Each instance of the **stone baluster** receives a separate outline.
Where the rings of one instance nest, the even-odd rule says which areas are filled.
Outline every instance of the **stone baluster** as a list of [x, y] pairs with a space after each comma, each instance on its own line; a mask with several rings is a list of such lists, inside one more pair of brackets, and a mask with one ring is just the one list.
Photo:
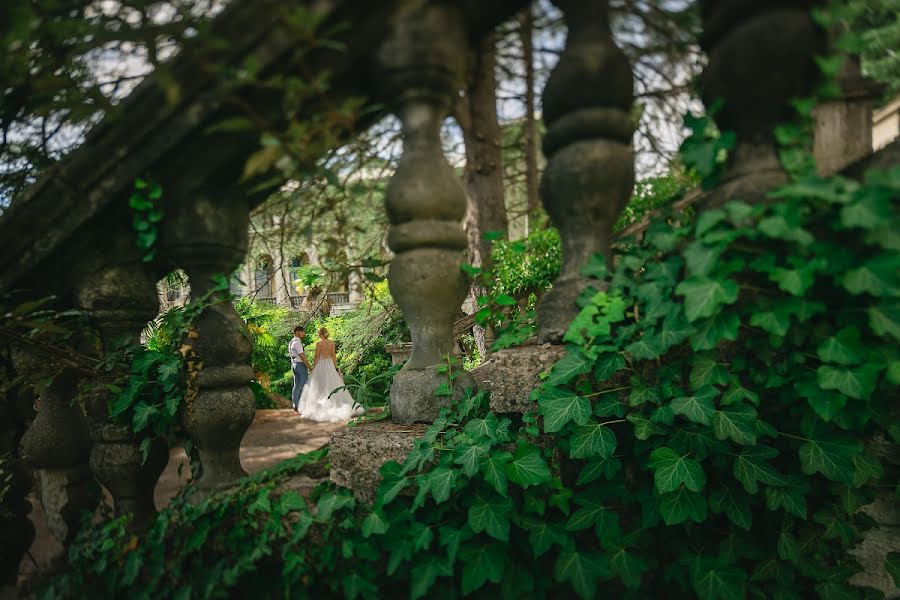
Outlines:
[[467, 240], [461, 224], [466, 212], [466, 195], [458, 177], [443, 154], [440, 137], [440, 127], [462, 85], [467, 44], [461, 9], [451, 3], [429, 3], [418, 1], [404, 5], [393, 24], [393, 33], [379, 50], [377, 57], [377, 78], [385, 100], [402, 123], [404, 151], [386, 191], [385, 202], [390, 223], [388, 243], [395, 256], [390, 267], [389, 286], [409, 325], [413, 343], [411, 356], [402, 370], [396, 375], [391, 392], [391, 417], [398, 422], [430, 421], [437, 416], [442, 401], [433, 394], [446, 377], [435, 369], [453, 349], [452, 326], [467, 292], [467, 281], [460, 269]]
[[700, 0], [704, 28], [700, 43], [709, 58], [701, 80], [703, 98], [707, 106], [720, 99], [725, 102], [715, 118], [720, 129], [734, 131], [738, 140], [718, 186], [703, 201], [704, 206], [716, 206], [735, 198], [751, 203], [765, 203], [769, 190], [785, 182], [787, 177], [780, 163], [774, 132], [777, 126], [793, 120], [795, 115], [790, 100], [810, 95], [821, 74], [813, 58], [825, 49], [826, 35], [811, 19], [811, 10], [818, 2], [814, 0], [803, 0], [786, 3], [773, 0], [754, 2], [724, 2], [713, 0]]
[[634, 181], [634, 160], [631, 142], [633, 127], [630, 111], [633, 101], [633, 84], [631, 67], [625, 55], [612, 41], [607, 0], [553, 0], [564, 13], [569, 30], [565, 50], [548, 80], [543, 93], [543, 117], [548, 129], [542, 146], [548, 161], [541, 183], [542, 201], [562, 240], [563, 254], [561, 273], [539, 305], [539, 323], [538, 338], [540, 342], [558, 342], [577, 313], [576, 299], [590, 281], [579, 272], [593, 254], [603, 254], [609, 260], [613, 225], [630, 197]]
[[[90, 427], [81, 406], [73, 401], [77, 391], [80, 376], [55, 356], [38, 352], [32, 347], [13, 347], [13, 361], [17, 371], [27, 376], [29, 381], [40, 382], [34, 386], [39, 408], [35, 419], [23, 436], [21, 441], [22, 457], [26, 465], [36, 470], [40, 489], [40, 500], [45, 513], [47, 529], [66, 546], [77, 532], [83, 512], [93, 512], [99, 504], [101, 495], [100, 488], [92, 475], [89, 465], [91, 446]], [[53, 379], [44, 384], [50, 374]]]
[[[85, 394], [85, 408], [90, 421], [93, 443], [90, 459], [90, 466], [95, 476], [111, 494], [116, 515], [132, 514], [127, 528], [136, 531], [146, 529], [155, 515], [154, 492], [157, 482], [168, 461], [168, 445], [162, 438], [153, 437], [145, 461], [139, 447], [144, 438], [153, 434], [149, 430], [135, 436], [130, 426], [113, 422], [109, 415], [109, 392], [103, 388]], [[119, 259], [117, 264], [99, 266], [81, 278], [75, 292], [79, 306], [89, 314], [100, 336], [104, 351], [110, 351], [122, 342], [137, 344], [143, 329], [158, 314], [159, 304], [155, 280], [134, 252], [133, 237], [121, 236], [120, 246], [108, 254]], [[106, 261], [98, 259], [98, 266]]]
[[213, 278], [224, 277], [226, 283], [245, 255], [248, 239], [249, 209], [246, 198], [236, 191], [210, 190], [192, 196], [173, 209], [164, 220], [160, 246], [163, 256], [167, 256], [189, 276], [192, 304], [211, 294], [207, 302], [212, 302], [197, 319], [187, 340], [202, 365], [193, 383], [197, 393], [185, 405], [182, 422], [198, 450], [203, 471], [196, 485], [204, 493], [231, 485], [247, 474], [240, 465], [239, 452], [241, 441], [255, 414], [254, 395], [247, 385], [254, 375], [249, 363], [252, 345], [244, 323], [232, 305], [228, 288], [218, 290]]

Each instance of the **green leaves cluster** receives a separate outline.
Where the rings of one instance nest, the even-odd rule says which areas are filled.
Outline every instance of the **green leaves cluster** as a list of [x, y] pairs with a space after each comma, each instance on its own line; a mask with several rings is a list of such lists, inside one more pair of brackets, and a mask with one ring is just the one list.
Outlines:
[[[429, 426], [403, 463], [385, 463], [373, 506], [358, 504], [347, 491], [323, 484], [306, 500], [249, 482], [232, 498], [201, 505], [202, 510], [175, 504], [132, 549], [123, 538], [77, 546], [73, 570], [55, 583], [57, 598], [81, 585], [108, 590], [108, 596], [172, 592], [207, 597], [222, 589], [329, 597], [550, 597], [560, 595], [628, 597], [773, 598], [818, 597], [869, 598], [878, 594], [847, 584], [859, 566], [848, 553], [871, 522], [857, 509], [899, 479], [897, 469], [867, 450], [864, 441], [877, 434], [898, 443], [898, 257], [896, 198], [900, 191], [900, 171], [870, 174], [864, 183], [807, 178], [779, 189], [768, 207], [732, 202], [686, 223], [682, 214], [648, 229], [644, 244], [632, 243], [611, 274], [598, 259], [587, 266], [597, 283], [578, 300], [582, 309], [566, 334], [567, 350], [534, 393], [538, 410], [514, 421], [490, 412], [484, 394], [468, 394]], [[159, 567], [162, 558], [181, 569], [171, 574]], [[887, 567], [897, 571], [897, 556], [891, 555]]]
[[142, 252], [142, 260], [147, 263], [154, 259], [156, 251], [154, 247], [158, 237], [158, 228], [157, 224], [163, 217], [163, 212], [158, 207], [158, 202], [162, 197], [162, 187], [157, 183], [152, 183], [139, 178], [134, 183], [134, 191], [129, 199], [129, 206], [134, 212], [132, 220], [132, 226], [136, 234], [136, 245]]

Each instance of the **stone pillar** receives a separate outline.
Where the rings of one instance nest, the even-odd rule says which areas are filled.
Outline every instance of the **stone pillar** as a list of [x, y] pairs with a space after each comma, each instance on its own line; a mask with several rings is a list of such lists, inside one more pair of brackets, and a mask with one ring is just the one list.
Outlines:
[[458, 177], [442, 152], [440, 127], [462, 85], [467, 45], [461, 9], [452, 3], [427, 3], [420, 0], [404, 5], [393, 24], [393, 33], [379, 50], [377, 57], [377, 77], [386, 101], [402, 122], [404, 151], [386, 191], [385, 201], [390, 224], [388, 243], [395, 256], [390, 267], [389, 286], [410, 327], [413, 345], [410, 359], [394, 379], [391, 395], [392, 418], [399, 422], [429, 421], [436, 417], [440, 407], [448, 398], [438, 398], [433, 393], [446, 378], [435, 369], [453, 349], [452, 326], [467, 291], [467, 282], [460, 268], [467, 242], [461, 223], [466, 211], [466, 195]]
[[[131, 531], [145, 530], [155, 516], [154, 491], [158, 480], [168, 461], [169, 455], [167, 442], [150, 431], [142, 432], [136, 436], [129, 426], [113, 422], [109, 415], [107, 390], [95, 390], [85, 396], [85, 408], [90, 420], [93, 443], [90, 458], [90, 467], [98, 481], [109, 491], [113, 499], [116, 515], [132, 514], [128, 526]], [[76, 292], [79, 306], [89, 314], [100, 335], [104, 350], [112, 349], [122, 342], [137, 344], [141, 333], [149, 321], [156, 317], [160, 308], [154, 278], [136, 255], [132, 260], [98, 268], [88, 275], [81, 277]], [[132, 253], [133, 241], [127, 236], [128, 245], [110, 253], [114, 257], [126, 257]], [[153, 438], [145, 461], [139, 447], [146, 437]]]
[[787, 181], [787, 176], [779, 162], [774, 131], [778, 125], [794, 120], [795, 114], [790, 102], [793, 98], [809, 96], [821, 74], [813, 58], [824, 51], [826, 38], [823, 31], [812, 21], [810, 12], [818, 0], [801, 0], [788, 3], [771, 1], [759, 2], [722, 2], [714, 0], [700, 0], [704, 27], [700, 42], [708, 57], [708, 63], [701, 80], [704, 101], [708, 107], [717, 100], [725, 100], [721, 110], [715, 117], [720, 129], [734, 131], [737, 136], [737, 146], [731, 155], [720, 183], [702, 202], [702, 206], [716, 206], [735, 198], [751, 203], [766, 203], [769, 190]]
[[872, 149], [873, 123], [873, 104], [882, 92], [881, 86], [863, 77], [858, 56], [848, 56], [843, 65], [837, 79], [841, 93], [839, 98], [824, 102], [814, 109], [815, 126], [814, 137], [814, 153], [819, 173], [824, 176], [831, 175], [853, 162], [871, 153]]
[[196, 303], [209, 294], [211, 303], [196, 320], [194, 328], [186, 340], [193, 348], [201, 368], [192, 384], [197, 393], [186, 402], [182, 418], [184, 427], [199, 450], [202, 472], [196, 486], [205, 492], [229, 486], [247, 474], [240, 465], [239, 452], [241, 441], [255, 414], [254, 395], [247, 385], [254, 375], [249, 363], [252, 345], [245, 325], [228, 299], [228, 288], [217, 289], [213, 279], [227, 277], [242, 261], [247, 248], [249, 217], [249, 209], [246, 198], [236, 190], [216, 190], [199, 193], [181, 203], [165, 221], [161, 239], [162, 252], [187, 272], [191, 285], [191, 302]]
[[13, 348], [13, 360], [17, 371], [28, 375], [29, 381], [44, 381], [49, 374], [53, 376], [49, 384], [35, 385], [35, 391], [40, 401], [36, 419], [22, 437], [22, 457], [26, 465], [36, 470], [40, 480], [41, 502], [45, 512], [47, 526], [51, 533], [66, 546], [71, 541], [77, 531], [83, 512], [94, 512], [100, 501], [100, 487], [94, 479], [88, 466], [91, 448], [90, 428], [81, 406], [73, 403], [77, 390], [79, 378], [76, 372], [64, 365], [57, 363], [54, 357], [36, 353], [30, 348]]
[[633, 84], [631, 67], [625, 55], [613, 42], [606, 0], [553, 0], [563, 10], [569, 28], [565, 50], [547, 82], [543, 95], [543, 117], [548, 129], [542, 147], [548, 161], [541, 183], [541, 195], [545, 207], [562, 240], [563, 258], [560, 275], [539, 304], [538, 342], [560, 342], [569, 324], [577, 314], [576, 298], [590, 281], [579, 272], [593, 254], [603, 254], [609, 262], [613, 224], [630, 197], [634, 181], [634, 157], [631, 143], [633, 128], [630, 112], [633, 101]]

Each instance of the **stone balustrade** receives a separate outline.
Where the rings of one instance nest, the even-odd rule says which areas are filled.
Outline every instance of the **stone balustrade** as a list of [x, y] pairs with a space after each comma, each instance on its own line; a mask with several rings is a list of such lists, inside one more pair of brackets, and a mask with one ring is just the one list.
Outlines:
[[[138, 111], [117, 127], [141, 132], [133, 144], [120, 129], [105, 125], [55, 173], [49, 175], [0, 218], [0, 291], [25, 287], [37, 297], [53, 292], [61, 309], [76, 307], [87, 313], [100, 338], [99, 356], [123, 337], [133, 342], [158, 309], [155, 281], [176, 267], [188, 274], [193, 301], [210, 302], [185, 340], [199, 369], [181, 415], [182, 427], [198, 448], [203, 471], [196, 485], [204, 493], [227, 487], [245, 474], [238, 459], [241, 440], [253, 417], [249, 338], [223, 287], [217, 285], [245, 259], [249, 212], [268, 192], [236, 177], [258, 140], [242, 132], [207, 133], [208, 127], [235, 112], [212, 100], [190, 78], [197, 73], [180, 63], [174, 70], [190, 92], [179, 106], [162, 111], [152, 108], [160, 93], [151, 78], [125, 105]], [[452, 397], [434, 395], [446, 377], [437, 370], [453, 349], [453, 325], [469, 284], [460, 268], [467, 242], [461, 223], [466, 209], [465, 192], [441, 148], [440, 127], [463, 87], [469, 51], [498, 25], [528, 3], [518, 0], [455, 3], [435, 0], [393, 0], [376, 5], [336, 0], [322, 2], [331, 22], [347, 21], [344, 53], [316, 58], [315, 69], [335, 72], [334, 100], [360, 93], [398, 117], [402, 125], [404, 151], [385, 194], [389, 245], [395, 256], [387, 279], [413, 335], [410, 354], [390, 389], [392, 418], [397, 424], [428, 423]], [[569, 26], [566, 46], [543, 91], [544, 149], [548, 162], [541, 183], [542, 201], [563, 242], [562, 273], [539, 304], [537, 345], [497, 352], [485, 367], [456, 379], [456, 396], [468, 385], [494, 390], [499, 412], [524, 412], [538, 373], [562, 355], [561, 341], [588, 281], [580, 271], [595, 254], [611, 259], [612, 227], [633, 191], [634, 175], [631, 65], [612, 39], [608, 0], [555, 0]], [[710, 59], [702, 80], [706, 103], [724, 98], [719, 124], [739, 137], [721, 185], [704, 196], [700, 209], [736, 196], [751, 202], [764, 202], [766, 190], [786, 179], [776, 153], [773, 127], [790, 117], [789, 99], [809, 93], [816, 80], [815, 54], [825, 39], [808, 15], [814, 2], [702, 2], [704, 26], [702, 44]], [[80, 375], [62, 364], [48, 386], [36, 386], [42, 407], [23, 440], [23, 457], [39, 472], [50, 525], [64, 541], [70, 539], [78, 512], [95, 508], [98, 498], [94, 477], [111, 492], [117, 513], [132, 513], [134, 529], [142, 527], [154, 516], [152, 490], [165, 463], [165, 444], [154, 440], [146, 463], [136, 449], [142, 440], [110, 420], [102, 392], [74, 401]], [[378, 433], [360, 427], [336, 437], [332, 454], [341, 482], [364, 481], [370, 498], [381, 462], [378, 447], [396, 459], [422, 427], [385, 427], [389, 440], [382, 445]], [[157, 258], [145, 264], [135, 250], [127, 200], [134, 178], [150, 172], [164, 188]], [[244, 54], [265, 57], [263, 67], [288, 73], [297, 65], [275, 60], [292, 47], [284, 32], [264, 36], [240, 35], [239, 19], [249, 21], [244, 3], [236, 3], [222, 15], [222, 26], [248, 46]], [[23, 350], [15, 352], [15, 368], [27, 375], [43, 358]], [[84, 194], [60, 193], [81, 171], [89, 188]], [[77, 220], [63, 223], [45, 217], [61, 214], [59, 205], [77, 214]], [[370, 461], [354, 466], [355, 448], [366, 448]], [[277, 114], [281, 106], [263, 101], [259, 111]], [[88, 173], [93, 159], [103, 156], [98, 173]], [[142, 116], [158, 129], [137, 122]]]

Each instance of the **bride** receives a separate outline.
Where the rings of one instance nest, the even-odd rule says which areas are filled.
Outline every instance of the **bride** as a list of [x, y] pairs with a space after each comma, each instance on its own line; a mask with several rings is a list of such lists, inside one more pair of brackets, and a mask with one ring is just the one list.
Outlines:
[[303, 418], [322, 422], [327, 421], [332, 422], [345, 421], [364, 412], [361, 407], [354, 407], [355, 401], [346, 389], [335, 392], [337, 388], [344, 386], [344, 382], [335, 365], [335, 343], [329, 339], [329, 331], [323, 326], [318, 332], [320, 338], [316, 345], [313, 368], [308, 382], [302, 392], [299, 402], [299, 411]]

